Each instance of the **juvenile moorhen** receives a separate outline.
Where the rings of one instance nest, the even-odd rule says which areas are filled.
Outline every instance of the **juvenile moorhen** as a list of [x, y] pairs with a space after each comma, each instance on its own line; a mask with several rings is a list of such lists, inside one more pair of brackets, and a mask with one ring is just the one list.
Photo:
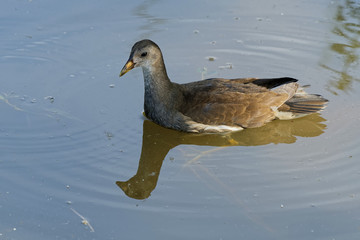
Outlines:
[[213, 133], [237, 131], [247, 128], [259, 127], [275, 119], [283, 120], [296, 118], [321, 111], [329, 101], [319, 95], [305, 93], [294, 78], [280, 78], [263, 79], [249, 78], [229, 79], [215, 78], [183, 84], [172, 83], [167, 74], [161, 50], [153, 41], [145, 39], [135, 43], [131, 50], [130, 57], [121, 71], [120, 77], [135, 67], [142, 67], [145, 85], [144, 107], [145, 115], [154, 122], [164, 127], [186, 132], [201, 133]]

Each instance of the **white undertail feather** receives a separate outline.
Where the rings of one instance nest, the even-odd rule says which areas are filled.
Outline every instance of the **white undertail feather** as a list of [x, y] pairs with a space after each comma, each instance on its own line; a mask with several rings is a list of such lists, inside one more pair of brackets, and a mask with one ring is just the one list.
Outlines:
[[218, 133], [231, 132], [243, 130], [245, 128], [243, 128], [239, 126], [235, 126], [219, 125], [209, 125], [200, 123], [193, 121], [188, 121], [189, 131], [188, 129], [189, 132], [198, 133]]
[[275, 113], [276, 118], [280, 119], [281, 120], [289, 120], [298, 118], [306, 116], [308, 114], [300, 114], [291, 112], [279, 111], [275, 108], [273, 108], [273, 110]]

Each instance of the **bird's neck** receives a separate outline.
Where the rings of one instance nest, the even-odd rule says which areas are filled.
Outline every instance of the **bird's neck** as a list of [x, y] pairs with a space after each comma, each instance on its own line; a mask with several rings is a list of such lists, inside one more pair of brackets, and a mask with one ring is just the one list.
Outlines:
[[162, 62], [161, 64], [157, 63], [156, 67], [143, 67], [144, 78], [145, 82], [144, 110], [147, 117], [152, 120], [156, 123], [165, 127], [174, 128], [178, 127], [179, 123], [177, 122], [178, 118], [178, 110], [179, 106], [182, 102], [183, 95], [179, 84], [172, 83], [168, 77], [165, 68], [165, 66]]
[[162, 111], [162, 108], [168, 108], [170, 103], [174, 101], [171, 100], [172, 84], [167, 74], [163, 60], [155, 65], [143, 67], [145, 93], [144, 100], [144, 109], [147, 116], [150, 114], [150, 111]]

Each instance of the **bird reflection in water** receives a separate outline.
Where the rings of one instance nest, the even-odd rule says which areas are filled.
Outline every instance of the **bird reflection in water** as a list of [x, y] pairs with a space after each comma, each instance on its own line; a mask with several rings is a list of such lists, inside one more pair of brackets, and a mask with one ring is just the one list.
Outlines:
[[297, 137], [315, 137], [321, 135], [327, 126], [323, 123], [327, 121], [318, 114], [313, 114], [308, 116], [294, 120], [282, 121], [277, 120], [259, 128], [247, 129], [229, 134], [192, 134], [180, 132], [174, 130], [163, 128], [148, 120], [144, 120], [143, 127], [143, 135], [142, 150], [138, 167], [136, 174], [127, 181], [117, 181], [116, 183], [124, 192], [127, 196], [136, 199], [144, 199], [148, 198], [156, 187], [163, 161], [170, 150], [175, 147], [182, 144], [191, 145], [216, 146], [220, 147], [233, 146], [255, 146], [262, 145], [284, 143], [290, 144], [296, 142]]

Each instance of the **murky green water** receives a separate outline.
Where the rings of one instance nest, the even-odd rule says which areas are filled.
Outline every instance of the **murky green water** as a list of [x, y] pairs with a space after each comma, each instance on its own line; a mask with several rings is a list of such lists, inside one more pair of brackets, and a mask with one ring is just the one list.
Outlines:
[[[354, 1], [230, 1], [79, 1], [73, 2], [34, 0], [15, 1], [5, 0], [0, 5], [0, 67], [2, 78], [0, 84], [0, 239], [285, 239], [356, 239], [360, 238], [359, 197], [360, 191], [359, 113], [360, 2]], [[118, 75], [134, 42], [143, 38], [151, 38], [162, 48], [169, 76], [175, 82], [183, 83], [213, 77], [294, 77], [304, 84], [312, 84], [308, 92], [321, 94], [331, 101], [323, 113], [292, 121], [275, 121], [261, 128], [242, 131], [229, 136], [185, 134], [159, 127], [143, 117], [143, 83], [141, 69], [133, 70], [120, 80]]]

